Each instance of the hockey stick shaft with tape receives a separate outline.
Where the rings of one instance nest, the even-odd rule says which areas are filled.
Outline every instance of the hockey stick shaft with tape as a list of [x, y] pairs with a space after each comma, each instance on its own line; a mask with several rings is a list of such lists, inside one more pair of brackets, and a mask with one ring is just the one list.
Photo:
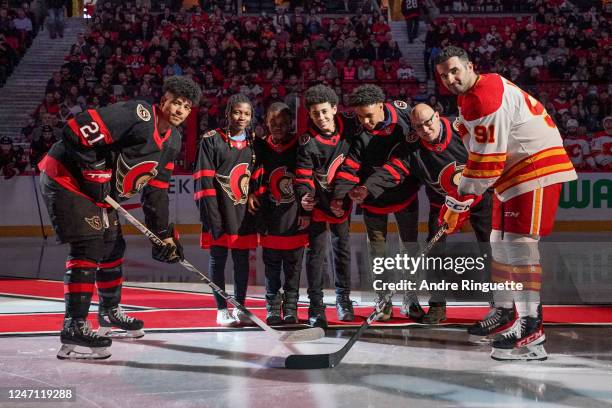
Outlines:
[[[341, 349], [335, 352], [327, 354], [293, 355], [288, 356], [285, 361], [285, 367], [292, 369], [309, 369], [332, 368], [339, 364], [343, 358], [371, 324], [378, 319], [385, 306], [391, 299], [395, 292], [391, 292], [375, 305], [375, 308], [365, 321]], [[445, 223], [438, 231], [427, 244], [420, 256], [426, 256], [440, 239], [446, 233], [447, 227]]]
[[[324, 333], [322, 329], [318, 328], [312, 328], [288, 332], [282, 332], [274, 329], [268, 325], [249, 310], [224, 291], [207, 277], [207, 276], [186, 260], [181, 260], [179, 263], [186, 269], [200, 276], [203, 281], [215, 292], [224, 299], [242, 312], [258, 326], [268, 333], [272, 335], [277, 339], [283, 342], [299, 342], [316, 340], [323, 337]], [[166, 245], [163, 241], [113, 199], [108, 195], [104, 200], [121, 214], [125, 219], [133, 225], [149, 239], [154, 245]]]

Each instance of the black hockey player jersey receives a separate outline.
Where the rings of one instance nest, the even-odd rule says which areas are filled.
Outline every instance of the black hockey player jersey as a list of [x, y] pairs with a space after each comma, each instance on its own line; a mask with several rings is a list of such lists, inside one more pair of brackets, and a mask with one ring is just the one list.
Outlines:
[[160, 135], [156, 125], [157, 108], [145, 102], [133, 100], [119, 103], [98, 109], [90, 109], [69, 120], [63, 130], [62, 139], [53, 145], [47, 155], [39, 164], [39, 168], [55, 181], [68, 190], [92, 201], [101, 207], [109, 207], [104, 202], [104, 196], [109, 195], [119, 201], [125, 200], [143, 189], [141, 197], [147, 226], [156, 233], [163, 235], [167, 231], [168, 219], [168, 200], [167, 189], [176, 158], [181, 148], [181, 136], [176, 128], [170, 127], [165, 134]]
[[335, 115], [336, 131], [333, 135], [325, 135], [310, 121], [308, 131], [300, 137], [297, 159], [295, 186], [298, 204], [303, 196], [310, 192], [315, 198], [316, 204], [312, 214], [312, 220], [316, 222], [322, 222], [339, 223], [345, 221], [349, 216], [351, 203], [349, 199], [345, 200], [345, 215], [341, 218], [336, 217], [330, 210], [330, 204], [332, 197], [334, 179], [349, 150], [350, 144], [355, 134], [360, 131], [361, 126], [352, 113], [339, 113]]
[[[347, 157], [336, 175], [334, 194], [334, 199], [344, 199], [353, 187], [362, 184], [389, 160], [392, 151], [410, 135], [412, 131], [409, 115], [410, 109], [404, 101], [396, 101], [392, 104], [384, 104], [385, 120], [373, 130], [369, 131], [363, 128], [356, 136], [352, 143]], [[406, 207], [416, 199], [419, 187], [418, 179], [408, 176], [403, 182], [385, 190], [377, 197], [368, 196], [361, 205], [362, 208], [374, 214], [386, 214], [399, 211]]]
[[255, 140], [256, 164], [252, 177], [254, 193], [260, 200], [260, 208], [257, 215], [261, 217], [260, 246], [267, 248], [285, 250], [301, 248], [308, 244], [308, 235], [305, 230], [299, 230], [297, 222], [299, 213], [299, 205], [296, 199], [293, 183], [295, 176], [296, 160], [298, 145], [298, 139], [296, 134], [290, 140], [283, 144], [276, 144], [269, 135], [266, 139]]
[[249, 183], [254, 164], [253, 149], [249, 140], [241, 141], [233, 141], [220, 129], [210, 131], [203, 135], [198, 153], [196, 168], [193, 177], [195, 181], [195, 188], [194, 199], [199, 210], [202, 227], [200, 242], [201, 247], [219, 246], [242, 249], [249, 249], [257, 247], [257, 235], [254, 221], [247, 213], [247, 201], [249, 190]]
[[434, 203], [443, 203], [446, 195], [452, 192], [456, 192], [459, 179], [467, 161], [468, 154], [460, 136], [453, 128], [448, 119], [441, 117], [441, 133], [438, 143], [431, 144], [420, 138], [416, 141], [410, 140], [397, 146], [392, 153], [390, 160], [369, 177], [365, 184], [373, 198], [380, 196], [385, 190], [399, 186], [409, 174], [418, 177], [421, 182], [426, 185], [429, 199]]

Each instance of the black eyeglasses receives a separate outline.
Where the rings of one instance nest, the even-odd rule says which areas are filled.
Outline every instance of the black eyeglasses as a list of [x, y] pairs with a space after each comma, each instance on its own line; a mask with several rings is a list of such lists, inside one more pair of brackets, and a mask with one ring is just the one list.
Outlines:
[[431, 128], [433, 124], [434, 119], [436, 112], [434, 112], [430, 118], [422, 123], [423, 124], [416, 124], [414, 125], [415, 129], [422, 129], [425, 127]]

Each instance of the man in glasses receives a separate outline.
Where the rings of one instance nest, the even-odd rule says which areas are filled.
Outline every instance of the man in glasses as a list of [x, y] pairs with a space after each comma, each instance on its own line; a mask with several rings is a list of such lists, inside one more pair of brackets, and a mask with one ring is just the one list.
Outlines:
[[[444, 203], [447, 195], [455, 194], [462, 171], [468, 159], [468, 154], [460, 136], [447, 118], [442, 117], [429, 105], [421, 103], [416, 105], [410, 113], [411, 124], [416, 133], [408, 136], [405, 142], [398, 145], [392, 152], [389, 160], [363, 183], [366, 196], [375, 199], [388, 189], [398, 186], [409, 176], [415, 176], [425, 185], [430, 204], [428, 226], [429, 232], [428, 241], [433, 237], [439, 228], [438, 214]], [[424, 314], [415, 295], [407, 292], [404, 301], [403, 311], [413, 319], [426, 324], [437, 324], [446, 318], [446, 304], [444, 292], [431, 292], [428, 314]], [[471, 224], [479, 242], [488, 242], [491, 230], [491, 208], [492, 202], [491, 193], [487, 190], [478, 203], [474, 204], [465, 216], [469, 216]], [[444, 255], [444, 245], [439, 245], [430, 256]], [[444, 277], [434, 271], [428, 271], [433, 273], [429, 281], [439, 280]], [[446, 235], [439, 241], [444, 243]]]

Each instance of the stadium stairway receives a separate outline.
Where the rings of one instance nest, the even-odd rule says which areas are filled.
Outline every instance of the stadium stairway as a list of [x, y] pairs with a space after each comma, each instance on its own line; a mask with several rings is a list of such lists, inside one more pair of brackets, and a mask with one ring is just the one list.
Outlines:
[[28, 122], [30, 116], [43, 99], [46, 85], [53, 72], [58, 70], [63, 65], [65, 56], [69, 54], [70, 48], [76, 41], [77, 33], [82, 32], [84, 28], [85, 20], [81, 18], [67, 18], [63, 38], [50, 39], [46, 29], [38, 34], [33, 43], [12, 74], [0, 93], [0, 136], [10, 136], [16, 141], [20, 141], [20, 131]]
[[411, 45], [409, 42], [406, 27], [406, 23], [403, 21], [392, 21], [390, 25], [393, 38], [397, 41], [403, 56], [407, 58], [411, 66], [414, 68], [416, 77], [419, 81], [424, 81], [426, 77], [425, 68], [423, 60], [423, 54], [425, 47], [424, 42], [426, 30], [426, 24], [421, 20], [419, 27], [419, 36]]

